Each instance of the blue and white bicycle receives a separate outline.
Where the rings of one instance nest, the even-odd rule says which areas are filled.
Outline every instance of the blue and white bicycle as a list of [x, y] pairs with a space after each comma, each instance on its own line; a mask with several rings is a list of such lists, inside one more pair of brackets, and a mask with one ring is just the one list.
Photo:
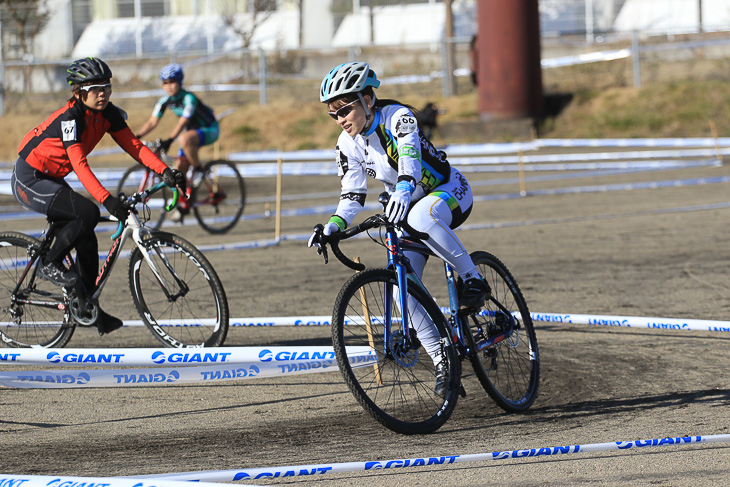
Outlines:
[[[491, 287], [491, 295], [481, 309], [458, 309], [458, 295], [463, 282], [450, 265], [444, 262], [449, 301], [448, 319], [414, 271], [404, 252], [411, 251], [437, 258], [426, 245], [411, 238], [400, 239], [394, 226], [382, 213], [368, 218], [360, 224], [329, 236], [319, 235], [319, 250], [327, 261], [327, 244], [343, 264], [357, 271], [342, 287], [335, 302], [332, 319], [332, 340], [339, 367], [349, 388], [363, 408], [386, 427], [402, 434], [432, 433], [444, 424], [455, 408], [458, 396], [465, 393], [461, 383], [461, 361], [468, 358], [482, 386], [499, 406], [509, 412], [524, 411], [532, 405], [537, 395], [539, 378], [539, 358], [537, 340], [527, 305], [515, 280], [501, 261], [487, 252], [475, 252], [470, 256]], [[365, 266], [350, 259], [339, 249], [339, 242], [364, 232], [387, 250], [387, 267], [364, 270]], [[448, 387], [442, 396], [434, 390], [437, 374], [433, 359], [422, 346], [416, 330], [432, 324], [438, 330], [441, 356], [448, 368]], [[353, 360], [351, 350], [369, 348], [370, 359], [361, 361]], [[378, 201], [387, 204], [387, 192]], [[372, 358], [373, 352], [377, 357], [377, 363]]]

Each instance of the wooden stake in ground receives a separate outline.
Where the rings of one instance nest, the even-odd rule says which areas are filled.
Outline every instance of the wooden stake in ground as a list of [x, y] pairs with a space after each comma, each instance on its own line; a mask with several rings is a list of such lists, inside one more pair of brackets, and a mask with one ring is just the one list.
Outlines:
[[721, 164], [724, 164], [724, 159], [719, 147], [718, 139], [718, 135], [717, 131], [716, 126], [713, 120], [709, 120], [710, 129], [714, 142], [717, 157]]
[[276, 204], [275, 227], [275, 240], [277, 243], [280, 242], [281, 230], [281, 212], [282, 190], [282, 158], [280, 157], [277, 161], [277, 169], [276, 192]]
[[[377, 353], [372, 332], [372, 322], [366, 294], [362, 286], [359, 290], [364, 317], [366, 321], [366, 327], [369, 345], [372, 351], [377, 355]], [[382, 386], [382, 380], [377, 360], [374, 366], [374, 370], [377, 384]], [[359, 257], [355, 257], [354, 262], [360, 263]]]

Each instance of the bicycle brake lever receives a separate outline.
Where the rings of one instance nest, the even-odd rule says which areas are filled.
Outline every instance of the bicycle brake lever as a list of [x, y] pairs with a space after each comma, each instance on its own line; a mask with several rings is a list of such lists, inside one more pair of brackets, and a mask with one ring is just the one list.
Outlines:
[[117, 230], [111, 236], [111, 240], [116, 240], [121, 234], [124, 228], [124, 226], [123, 222], [120, 221]]

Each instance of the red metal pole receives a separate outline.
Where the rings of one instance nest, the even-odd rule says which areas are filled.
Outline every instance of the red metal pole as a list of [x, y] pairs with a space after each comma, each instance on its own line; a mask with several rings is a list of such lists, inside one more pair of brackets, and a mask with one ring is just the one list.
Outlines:
[[479, 98], [479, 111], [481, 120], [510, 119], [540, 116], [543, 103], [543, 93], [540, 60], [540, 42], [538, 0], [477, 0], [478, 34], [476, 45], [477, 49], [477, 79]]

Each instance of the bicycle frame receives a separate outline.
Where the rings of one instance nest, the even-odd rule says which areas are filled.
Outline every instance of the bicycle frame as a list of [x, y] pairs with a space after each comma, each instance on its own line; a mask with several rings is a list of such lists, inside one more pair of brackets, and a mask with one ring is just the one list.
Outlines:
[[[49, 246], [50, 240], [43, 240], [40, 246], [34, 249], [16, 285], [11, 294], [11, 302], [21, 304], [32, 304], [36, 306], [51, 308], [58, 308], [63, 305], [58, 298], [51, 301], [37, 301], [33, 299], [19, 298], [18, 294], [21, 285], [24, 281], [29, 272], [33, 272], [32, 283], [36, 278], [37, 267], [35, 265], [42, 253]], [[52, 222], [48, 231], [48, 235], [55, 234], [58, 224]], [[68, 295], [65, 288], [62, 290], [64, 298]], [[54, 297], [53, 293], [48, 296]]]
[[[399, 299], [402, 310], [407, 310], [407, 287], [409, 283], [415, 285], [433, 299], [430, 293], [411, 265], [409, 259], [405, 257], [404, 252], [410, 251], [437, 258], [436, 254], [425, 244], [399, 238], [393, 225], [389, 224], [386, 227], [386, 247], [388, 251], [388, 266], [395, 269], [399, 288]], [[478, 341], [473, 351], [469, 346], [463, 334], [467, 323], [462, 323], [462, 319], [466, 319], [459, 311], [455, 272], [452, 266], [447, 261], [443, 262], [449, 300], [449, 312], [452, 318], [446, 320], [449, 327], [452, 341], [458, 345], [459, 353], [465, 356], [469, 356], [473, 353], [483, 350], [503, 340], [511, 335], [517, 322], [511, 312], [492, 296], [487, 299], [495, 304], [508, 318], [509, 328], [502, 333], [489, 339]], [[407, 313], [403, 313], [403, 333], [405, 337], [410, 337]], [[386, 313], [389, 318], [391, 309], [388, 305], [391, 301], [390, 293], [386, 293]], [[388, 325], [386, 329], [386, 340], [390, 333]]]
[[[186, 284], [181, 280], [162, 252], [158, 252], [161, 259], [181, 289], [176, 295], [172, 295], [168, 290], [165, 282], [146, 248], [142, 242], [145, 235], [149, 234], [150, 230], [143, 225], [134, 211], [130, 211], [126, 220], [112, 237], [113, 242], [96, 278], [96, 289], [89, 297], [94, 300], [98, 300], [126, 241], [131, 237], [135, 245], [139, 249], [169, 300], [171, 301], [186, 293], [188, 289]], [[40, 246], [31, 256], [12, 294], [16, 297], [21, 284], [30, 271], [36, 273], [37, 267], [35, 265], [43, 251], [50, 243], [51, 237], [55, 232], [58, 224], [52, 222], [48, 231]], [[14, 300], [20, 303], [55, 308], [64, 305], [58, 301], [40, 301], [15, 297]], [[151, 193], [161, 188], [165, 183], [161, 183], [145, 193]], [[68, 292], [66, 288], [62, 288], [63, 295], [67, 296]], [[110, 217], [107, 221], [119, 221]], [[139, 201], [143, 201], [146, 197], [140, 197]]]
[[[432, 256], [436, 256], [427, 246], [414, 242], [401, 240], [398, 236], [394, 225], [389, 223], [386, 227], [386, 233], [385, 242], [388, 253], [388, 268], [394, 269], [396, 273], [396, 280], [398, 287], [398, 296], [402, 319], [401, 327], [406, 347], [411, 347], [411, 338], [407, 298], [409, 284], [414, 285], [426, 294], [429, 298], [434, 299], [403, 253], [408, 250]], [[390, 341], [393, 298], [392, 290], [385, 289], [385, 306], [386, 324], [384, 336], [386, 345]], [[453, 271], [448, 263], [444, 262], [446, 268], [450, 305], [452, 309], [452, 316], [456, 316], [455, 309], [458, 309], [456, 291], [453, 275]], [[461, 334], [461, 327], [457, 324], [455, 331], [450, 322], [446, 320], [450, 328], [450, 335], [453, 343], [465, 347]]]
[[[159, 271], [151, 258], [149, 253], [142, 242], [145, 235], [152, 233], [140, 221], [136, 212], [130, 211], [125, 223], [120, 225], [119, 229], [112, 235], [113, 243], [96, 279], [96, 289], [92, 296], [93, 299], [98, 299], [109, 276], [126, 241], [130, 236], [150, 268], [169, 301], [173, 301], [186, 293], [189, 289], [182, 279], [178, 275], [162, 251], [156, 251], [170, 273], [180, 287], [180, 291], [175, 296], [170, 293]], [[160, 183], [149, 190], [138, 194], [136, 202], [145, 201], [148, 195], [164, 187], [165, 183]], [[168, 211], [177, 204], [177, 190], [175, 190], [172, 204]]]

